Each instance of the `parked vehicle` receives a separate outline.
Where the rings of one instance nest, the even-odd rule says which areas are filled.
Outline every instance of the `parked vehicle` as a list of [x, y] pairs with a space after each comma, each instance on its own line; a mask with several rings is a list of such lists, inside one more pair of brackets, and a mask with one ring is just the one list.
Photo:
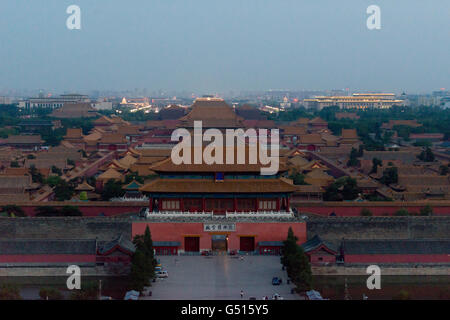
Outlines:
[[284, 298], [277, 293], [276, 293], [272, 296], [272, 300], [284, 300]]
[[282, 279], [277, 277], [273, 277], [272, 281], [272, 285], [281, 285], [282, 283]]
[[124, 299], [125, 300], [138, 300], [140, 295], [140, 292], [133, 290], [126, 292]]
[[151, 288], [151, 287], [146, 286], [143, 288], [142, 295], [145, 296], [150, 296], [152, 295]]
[[168, 272], [166, 271], [159, 271], [157, 272], [156, 273], [156, 277], [159, 278], [168, 278]]
[[201, 252], [201, 255], [204, 256], [212, 256], [213, 254], [211, 250], [205, 250]]

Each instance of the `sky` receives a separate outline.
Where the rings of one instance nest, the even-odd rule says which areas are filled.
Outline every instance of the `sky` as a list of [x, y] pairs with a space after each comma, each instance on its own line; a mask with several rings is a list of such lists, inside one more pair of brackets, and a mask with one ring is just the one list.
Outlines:
[[[105, 0], [0, 0], [0, 89], [44, 89], [57, 91], [118, 90], [145, 88], [152, 90], [183, 90], [208, 93], [230, 91], [282, 89], [293, 90], [351, 89], [363, 91], [428, 92], [442, 88], [450, 89], [450, 1], [446, 0], [313, 0]], [[67, 7], [74, 4], [81, 8], [81, 30], [70, 30], [66, 27]], [[369, 30], [366, 25], [367, 7], [376, 4], [381, 9], [381, 30]]]

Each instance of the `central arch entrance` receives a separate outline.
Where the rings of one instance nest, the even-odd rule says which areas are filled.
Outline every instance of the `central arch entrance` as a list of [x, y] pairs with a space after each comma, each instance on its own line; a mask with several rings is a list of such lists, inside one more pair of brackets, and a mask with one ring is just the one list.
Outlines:
[[213, 235], [211, 236], [212, 240], [212, 250], [218, 252], [224, 252], [228, 251], [228, 236], [226, 235]]

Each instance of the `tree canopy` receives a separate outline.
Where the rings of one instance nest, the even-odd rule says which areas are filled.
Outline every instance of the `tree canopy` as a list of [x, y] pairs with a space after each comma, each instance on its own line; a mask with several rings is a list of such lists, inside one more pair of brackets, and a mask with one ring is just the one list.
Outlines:
[[297, 244], [298, 238], [294, 234], [291, 226], [288, 231], [287, 239], [285, 239], [282, 253], [281, 262], [286, 268], [289, 277], [293, 282], [296, 286], [298, 291], [303, 291], [310, 290], [312, 286], [312, 275], [311, 266], [309, 260], [302, 247]]
[[353, 178], [347, 177], [341, 177], [333, 182], [326, 190], [324, 196], [324, 201], [336, 201], [349, 200], [353, 200], [357, 198], [360, 192], [360, 190], [357, 185], [357, 181]]
[[130, 277], [131, 287], [135, 290], [142, 291], [144, 286], [150, 285], [150, 280], [155, 277], [155, 267], [157, 263], [156, 259], [154, 257], [154, 253], [153, 244], [149, 227], [147, 225], [144, 235], [136, 235], [132, 242], [136, 245], [136, 250], [132, 258]]

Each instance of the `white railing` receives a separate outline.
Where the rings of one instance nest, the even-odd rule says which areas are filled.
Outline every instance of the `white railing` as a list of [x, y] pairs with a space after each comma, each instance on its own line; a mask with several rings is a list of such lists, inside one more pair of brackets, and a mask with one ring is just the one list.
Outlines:
[[216, 218], [220, 219], [233, 218], [290, 218], [294, 217], [293, 211], [267, 211], [245, 212], [227, 212], [224, 214], [214, 214], [214, 212], [196, 212], [174, 211], [165, 211], [151, 212], [147, 209], [143, 215], [143, 217], [148, 218], [171, 218], [175, 217], [198, 218]]
[[261, 217], [274, 218], [290, 218], [294, 216], [292, 211], [286, 212], [288, 211], [258, 211], [254, 212], [253, 211], [249, 212], [226, 212], [226, 216], [227, 218], [238, 217], [253, 217], [257, 218]]
[[149, 212], [148, 209], [145, 213], [145, 218], [156, 217], [166, 218], [177, 217], [213, 217], [213, 213], [211, 212], [193, 212], [173, 211], [167, 211]]
[[136, 198], [129, 197], [122, 197], [112, 198], [108, 201], [113, 202], [138, 202], [149, 201], [149, 198], [145, 196]]

